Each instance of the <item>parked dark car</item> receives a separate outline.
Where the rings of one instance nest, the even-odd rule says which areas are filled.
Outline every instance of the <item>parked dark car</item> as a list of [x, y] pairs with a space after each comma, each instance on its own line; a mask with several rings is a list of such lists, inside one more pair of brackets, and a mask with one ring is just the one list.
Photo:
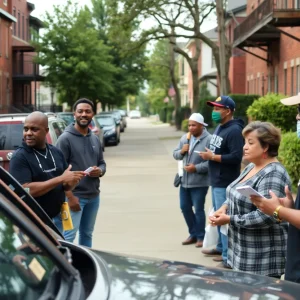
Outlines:
[[102, 129], [103, 130], [105, 143], [107, 145], [109, 144], [118, 145], [120, 141], [120, 125], [117, 124], [115, 118], [111, 115], [106, 114], [104, 115], [95, 115], [96, 122], [97, 122]]
[[114, 119], [115, 118], [117, 126], [119, 123], [120, 127], [120, 132], [124, 132], [125, 130], [125, 124], [122, 116], [120, 112], [118, 111], [110, 111], [106, 112], [102, 112], [98, 115], [113, 115]]
[[[105, 149], [105, 145], [104, 134], [99, 125], [98, 127], [96, 120], [95, 122], [95, 118], [94, 117], [89, 125], [89, 127], [94, 134], [99, 138], [102, 146], [102, 150], [104, 153]], [[58, 116], [63, 119], [64, 119], [67, 124], [69, 125], [73, 123], [74, 123], [74, 114], [71, 112], [60, 112], [62, 113], [58, 113]]]
[[[3, 166], [7, 171], [9, 167], [9, 163], [14, 151], [22, 144], [23, 138], [23, 128], [25, 119], [29, 114], [2, 114], [0, 117], [0, 166]], [[67, 126], [65, 121], [55, 116], [55, 114], [49, 113], [45, 113], [48, 117], [49, 131], [46, 137], [49, 144], [55, 145], [58, 138], [62, 133]]]
[[199, 265], [166, 260], [145, 258], [99, 251], [80, 246], [64, 241], [58, 230], [31, 196], [0, 166], [0, 279], [0, 299], [20, 300], [50, 299], [61, 300], [114, 300], [118, 299], [125, 300], [161, 300], [172, 299], [177, 300], [218, 299], [242, 299], [295, 300], [299, 299], [300, 285], [267, 277], [225, 269], [209, 268]]
[[64, 120], [67, 124], [68, 125], [72, 124], [73, 122], [74, 124], [74, 114], [71, 112], [60, 112], [56, 114], [58, 115], [57, 116]]

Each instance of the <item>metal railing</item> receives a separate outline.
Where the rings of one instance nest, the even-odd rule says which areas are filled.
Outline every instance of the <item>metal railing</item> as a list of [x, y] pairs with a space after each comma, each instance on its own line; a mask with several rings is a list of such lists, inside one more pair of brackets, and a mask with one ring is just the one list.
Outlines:
[[39, 65], [35, 63], [31, 60], [32, 61], [25, 61], [21, 59], [18, 59], [13, 62], [13, 76], [34, 76], [39, 75]]
[[266, 18], [275, 11], [283, 11], [287, 12], [296, 10], [300, 10], [300, 0], [264, 0], [256, 9], [252, 11], [242, 23], [234, 29], [234, 41], [246, 34], [264, 19]]

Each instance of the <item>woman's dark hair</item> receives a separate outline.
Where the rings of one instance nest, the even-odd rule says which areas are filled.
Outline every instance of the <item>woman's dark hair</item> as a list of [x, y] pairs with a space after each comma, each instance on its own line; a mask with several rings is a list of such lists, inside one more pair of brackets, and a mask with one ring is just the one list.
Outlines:
[[244, 138], [250, 133], [254, 131], [256, 131], [258, 140], [263, 148], [268, 148], [267, 152], [270, 157], [274, 157], [278, 156], [278, 150], [280, 145], [281, 137], [281, 132], [279, 128], [275, 127], [272, 123], [268, 122], [255, 121], [250, 123], [244, 128], [242, 133]]
[[78, 105], [82, 103], [85, 103], [90, 105], [91, 106], [93, 111], [95, 112], [95, 110], [94, 103], [90, 100], [86, 98], [82, 98], [78, 99], [74, 104], [73, 107], [73, 111], [75, 112], [77, 108]]

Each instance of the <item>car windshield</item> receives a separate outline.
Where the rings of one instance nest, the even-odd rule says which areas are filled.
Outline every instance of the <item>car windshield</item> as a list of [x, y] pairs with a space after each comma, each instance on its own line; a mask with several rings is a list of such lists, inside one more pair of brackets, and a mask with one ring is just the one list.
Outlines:
[[[45, 292], [46, 286], [56, 266], [43, 250], [35, 243], [9, 218], [2, 212], [0, 210], [0, 299], [7, 299], [26, 300], [39, 299], [41, 295]], [[0, 193], [0, 198], [5, 197]]]
[[14, 124], [10, 123], [8, 124], [0, 124], [0, 150], [13, 150], [17, 148], [22, 145], [23, 135], [23, 124]]
[[67, 124], [68, 125], [72, 124], [74, 122], [74, 118], [73, 114], [59, 114], [59, 117], [64, 120]]
[[107, 117], [103, 118], [99, 117], [96, 118], [98, 122], [101, 126], [113, 126], [115, 122], [114, 122], [113, 118]]

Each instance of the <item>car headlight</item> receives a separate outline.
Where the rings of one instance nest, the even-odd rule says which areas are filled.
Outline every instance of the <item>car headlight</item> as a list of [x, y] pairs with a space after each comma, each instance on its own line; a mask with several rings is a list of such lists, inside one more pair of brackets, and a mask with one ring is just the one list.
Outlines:
[[103, 134], [106, 136], [107, 135], [111, 135], [115, 133], [115, 130], [113, 129], [111, 129], [107, 131]]

